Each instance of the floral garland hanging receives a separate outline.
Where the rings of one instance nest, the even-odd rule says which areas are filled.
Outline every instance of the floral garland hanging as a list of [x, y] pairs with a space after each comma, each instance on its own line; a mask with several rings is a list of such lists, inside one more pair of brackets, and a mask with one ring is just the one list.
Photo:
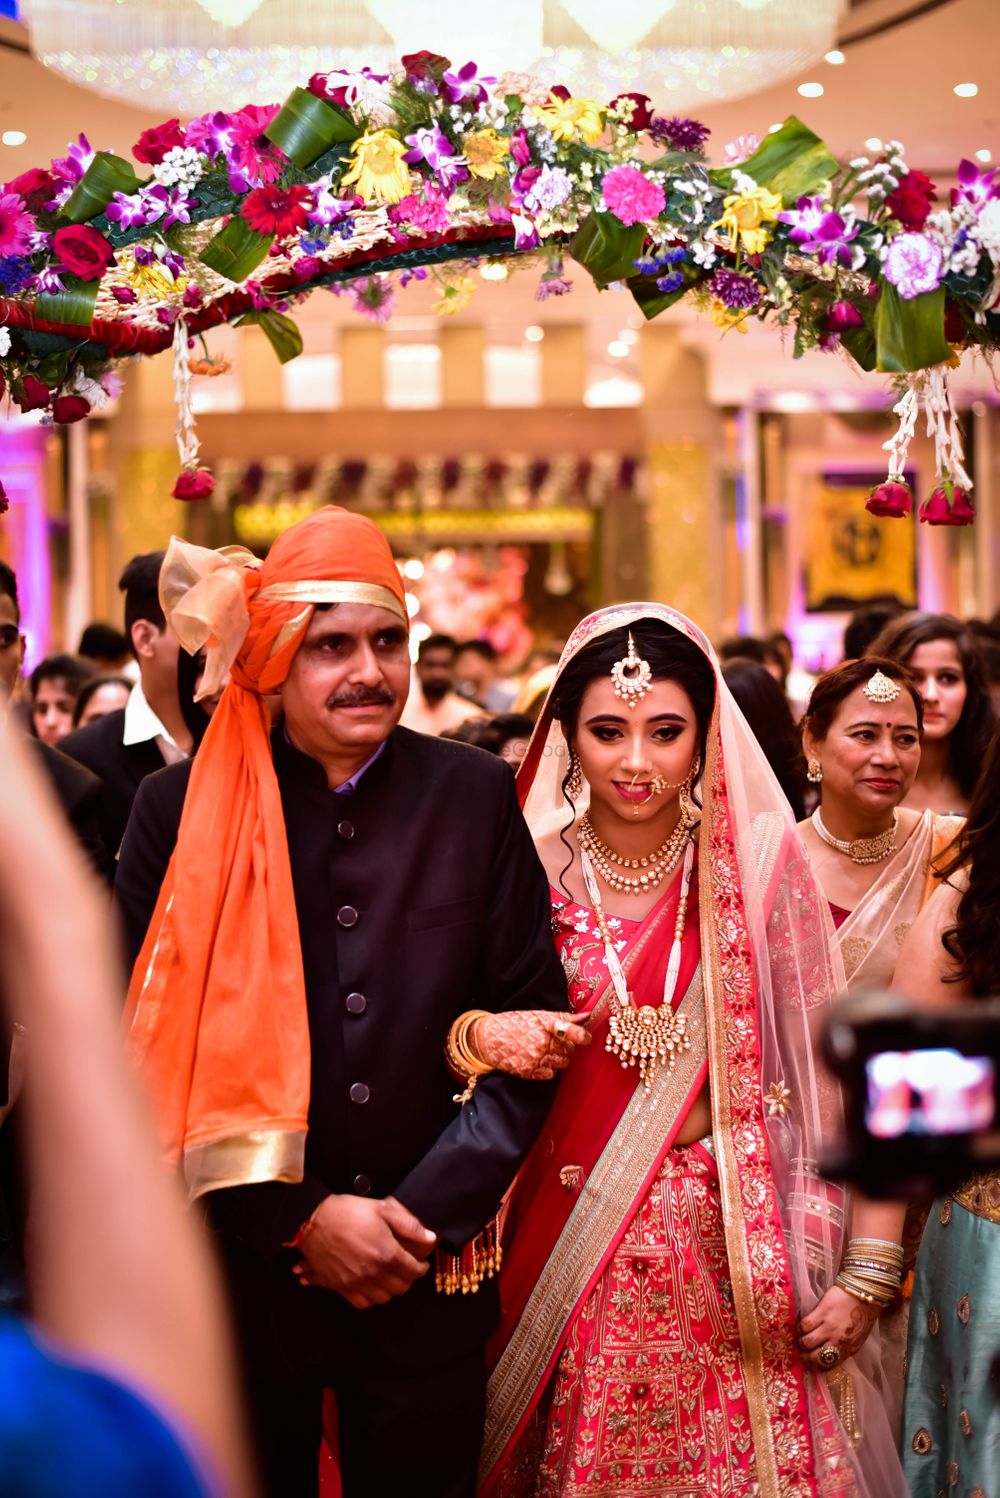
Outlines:
[[175, 119], [143, 132], [131, 155], [151, 171], [141, 180], [131, 163], [108, 152], [94, 153], [84, 135], [47, 169], [31, 169], [0, 188], [0, 387], [22, 411], [42, 410], [55, 422], [80, 420], [114, 391], [116, 362], [174, 346], [182, 473], [174, 492], [180, 498], [205, 497], [213, 477], [200, 467], [188, 398], [188, 371], [207, 362], [182, 357], [197, 335], [222, 322], [259, 324], [284, 363], [301, 351], [301, 337], [289, 311], [317, 287], [347, 294], [360, 314], [382, 322], [392, 314], [397, 288], [432, 275], [439, 286], [434, 309], [446, 316], [466, 305], [474, 289], [467, 262], [540, 263], [539, 299], [571, 291], [566, 259], [584, 266], [599, 287], [624, 282], [648, 319], [687, 297], [724, 331], [767, 319], [794, 331], [793, 351], [842, 349], [861, 369], [888, 372], [900, 379], [902, 435], [890, 444], [890, 477], [868, 500], [875, 514], [903, 514], [912, 504], [899, 457], [923, 399], [940, 465], [940, 486], [919, 512], [930, 523], [968, 524], [973, 512], [946, 370], [964, 347], [990, 352], [1000, 344], [1000, 182], [963, 160], [949, 206], [940, 206], [930, 178], [907, 167], [899, 142], [841, 166], [815, 134], [793, 116], [761, 142], [740, 138], [716, 168], [706, 158], [707, 129], [696, 121], [658, 116], [642, 94], [621, 94], [606, 105], [511, 73], [496, 79], [426, 51], [405, 57], [396, 73], [318, 73], [283, 104], [202, 116], [183, 126]]

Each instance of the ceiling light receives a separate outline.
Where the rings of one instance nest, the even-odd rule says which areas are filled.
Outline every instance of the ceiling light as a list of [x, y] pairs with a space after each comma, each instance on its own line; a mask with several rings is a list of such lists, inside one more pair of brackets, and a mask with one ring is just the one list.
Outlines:
[[883, 144], [880, 138], [876, 137], [871, 137], [866, 139], [864, 143], [867, 150], [873, 152], [881, 152], [883, 148]]
[[259, 7], [262, 0], [197, 0], [202, 8], [214, 21], [223, 26], [231, 28], [240, 27]]
[[609, 343], [607, 350], [609, 356], [615, 358], [623, 358], [628, 356], [631, 350], [629, 344], [619, 339]]
[[508, 268], [504, 263], [497, 261], [488, 261], [480, 266], [479, 271], [481, 278], [490, 281], [502, 281], [508, 278], [509, 274]]
[[524, 336], [527, 341], [534, 343], [540, 342], [544, 337], [544, 329], [538, 325], [530, 325], [525, 330]]
[[978, 93], [978, 84], [967, 82], [955, 86], [953, 91], [958, 97], [967, 98], [975, 97]]
[[992, 158], [992, 152], [987, 148], [983, 148], [975, 152], [976, 159], [983, 163], [989, 163]]
[[824, 59], [829, 65], [843, 65], [846, 61], [846, 54], [837, 48], [826, 53]]
[[630, 327], [627, 327], [620, 332], [616, 341], [631, 346], [638, 342], [638, 332]]
[[4, 146], [19, 146], [24, 144], [27, 138], [26, 133], [19, 130], [5, 130], [0, 137]]
[[802, 97], [813, 98], [822, 97], [825, 91], [824, 86], [818, 82], [806, 82], [799, 85], [797, 91]]

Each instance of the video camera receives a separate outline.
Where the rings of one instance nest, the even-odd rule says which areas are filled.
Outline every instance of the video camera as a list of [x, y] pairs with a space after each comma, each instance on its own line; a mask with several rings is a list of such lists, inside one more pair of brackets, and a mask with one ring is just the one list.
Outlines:
[[975, 1173], [1000, 1168], [1000, 999], [956, 1003], [932, 1009], [916, 1007], [901, 996], [884, 989], [867, 989], [841, 999], [830, 1018], [822, 1041], [825, 1059], [844, 1084], [846, 1142], [819, 1162], [823, 1175], [852, 1182], [872, 1198], [912, 1198], [949, 1192]]

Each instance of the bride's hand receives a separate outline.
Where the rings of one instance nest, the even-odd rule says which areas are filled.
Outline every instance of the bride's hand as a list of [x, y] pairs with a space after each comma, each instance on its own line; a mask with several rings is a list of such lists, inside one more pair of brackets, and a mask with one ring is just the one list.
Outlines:
[[548, 1080], [568, 1065], [576, 1047], [591, 1044], [591, 1035], [570, 1013], [513, 1010], [478, 1018], [468, 1038], [475, 1054], [492, 1067], [531, 1080]]
[[819, 1372], [831, 1372], [832, 1368], [824, 1365], [817, 1354], [828, 1345], [838, 1349], [840, 1357], [834, 1367], [855, 1354], [867, 1339], [879, 1317], [879, 1308], [860, 1300], [834, 1283], [826, 1292], [811, 1312], [801, 1318], [799, 1325], [799, 1345], [805, 1364]]

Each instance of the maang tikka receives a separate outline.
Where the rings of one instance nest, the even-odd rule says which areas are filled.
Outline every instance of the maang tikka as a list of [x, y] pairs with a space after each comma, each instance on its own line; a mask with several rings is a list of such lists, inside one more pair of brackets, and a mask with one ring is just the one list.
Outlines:
[[637, 655], [631, 630], [628, 634], [628, 650], [626, 656], [614, 664], [611, 673], [615, 696], [626, 704], [630, 710], [635, 708], [645, 695], [652, 691], [652, 669], [648, 662]]
[[899, 697], [901, 690], [900, 684], [887, 676], [880, 669], [876, 669], [869, 681], [861, 689], [870, 702], [881, 705], [892, 703]]

